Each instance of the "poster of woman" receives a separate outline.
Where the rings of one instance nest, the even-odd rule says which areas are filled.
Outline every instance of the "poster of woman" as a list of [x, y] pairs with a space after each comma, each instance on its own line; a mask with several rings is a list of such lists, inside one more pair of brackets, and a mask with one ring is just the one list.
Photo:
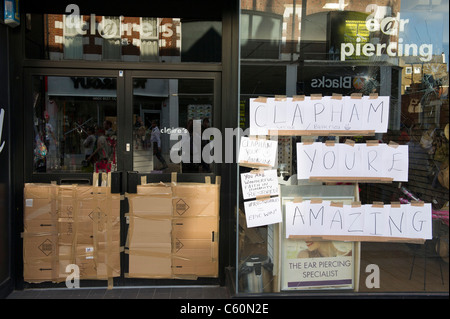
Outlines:
[[285, 252], [282, 290], [288, 290], [311, 289], [336, 289], [343, 288], [352, 289], [354, 273], [353, 242], [325, 241], [307, 241], [292, 239], [285, 239]]

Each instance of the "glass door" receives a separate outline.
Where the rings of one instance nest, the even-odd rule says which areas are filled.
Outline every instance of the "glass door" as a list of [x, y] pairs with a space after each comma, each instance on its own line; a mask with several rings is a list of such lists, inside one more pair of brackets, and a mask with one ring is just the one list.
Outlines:
[[[204, 284], [217, 284], [221, 273], [219, 265], [219, 207], [220, 203], [219, 164], [211, 160], [215, 150], [209, 146], [215, 143], [220, 146], [215, 127], [220, 128], [220, 109], [221, 93], [220, 73], [210, 72], [132, 71], [127, 71], [125, 75], [125, 101], [126, 107], [124, 123], [125, 149], [123, 158], [128, 206], [128, 221], [123, 229], [123, 236], [128, 239], [124, 244], [127, 252], [124, 256], [123, 271], [127, 275], [123, 280], [126, 285], [143, 285], [167, 283]], [[177, 183], [171, 184], [175, 175]], [[161, 187], [161, 182], [170, 187]], [[146, 182], [148, 186], [140, 187]]]
[[127, 133], [128, 139], [126, 143], [132, 157], [125, 161], [126, 170], [146, 174], [169, 174], [173, 173], [182, 174], [193, 173], [214, 174], [215, 164], [212, 159], [213, 150], [212, 145], [207, 146], [212, 140], [211, 130], [205, 131], [218, 125], [218, 109], [220, 101], [220, 74], [212, 72], [134, 72], [127, 74], [127, 91], [126, 102], [133, 108], [127, 108], [127, 112], [132, 112], [127, 119]]
[[[68, 183], [92, 183], [93, 171], [112, 170], [112, 192], [133, 194], [145, 174], [149, 183], [170, 182], [174, 172], [179, 182], [216, 183], [220, 165], [211, 160], [214, 150], [204, 151], [215, 140], [209, 129], [220, 128], [220, 117], [221, 89], [220, 72], [181, 72], [159, 71], [56, 69], [27, 69], [26, 74], [26, 105], [24, 121], [26, 130], [24, 146], [25, 172], [25, 183], [47, 183], [55, 181], [59, 184]], [[218, 240], [219, 220], [218, 216], [204, 218], [212, 230], [195, 239], [187, 238], [184, 245], [197, 241], [205, 247], [202, 251], [196, 248], [195, 253], [202, 253], [213, 261], [202, 263], [218, 271]], [[128, 253], [121, 253], [121, 276], [114, 279], [119, 285], [148, 284], [149, 277], [127, 277], [131, 270]], [[120, 215], [120, 246], [126, 246], [129, 225], [125, 216], [127, 211], [121, 210]], [[190, 259], [190, 265], [184, 257], [185, 265], [176, 265], [176, 271], [180, 272], [201, 261], [197, 258]], [[193, 283], [217, 283], [218, 277], [208, 274], [207, 278], [189, 281]], [[108, 167], [98, 166], [99, 163], [106, 163]], [[198, 221], [194, 218], [182, 221]]]
[[[32, 93], [26, 97], [28, 110], [33, 115], [25, 118], [27, 132], [24, 151], [27, 181], [43, 182], [52, 180], [56, 177], [90, 175], [98, 169], [105, 170], [97, 163], [108, 162], [108, 170], [122, 172], [136, 172], [142, 174], [158, 173], [167, 174], [173, 173], [186, 174], [193, 173], [214, 174], [217, 166], [213, 159], [214, 151], [211, 132], [204, 130], [211, 128], [220, 127], [220, 72], [123, 71], [74, 70], [34, 69], [28, 71], [27, 91]], [[222, 146], [218, 142], [216, 147]]]
[[45, 182], [49, 178], [58, 181], [68, 176], [86, 177], [96, 171], [109, 171], [113, 172], [122, 170], [119, 151], [122, 145], [121, 141], [123, 124], [119, 115], [123, 110], [123, 79], [119, 77], [117, 71], [77, 70], [32, 69], [27, 71], [27, 92], [31, 92], [26, 97], [26, 113], [32, 116], [25, 116], [26, 138], [24, 150], [26, 175], [26, 181]]

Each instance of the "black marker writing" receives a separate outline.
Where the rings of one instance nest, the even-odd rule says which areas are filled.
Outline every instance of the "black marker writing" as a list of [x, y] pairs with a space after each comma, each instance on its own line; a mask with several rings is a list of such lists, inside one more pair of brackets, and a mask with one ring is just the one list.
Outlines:
[[394, 225], [397, 230], [401, 233], [402, 233], [402, 226], [403, 222], [404, 212], [402, 212], [401, 215], [399, 223], [399, 226], [396, 224], [392, 217], [393, 216], [389, 216], [389, 221], [390, 233], [392, 236], [392, 225]]
[[353, 221], [350, 225], [348, 231], [349, 232], [363, 232], [363, 229], [359, 229], [359, 228], [352, 229], [353, 226], [357, 220], [361, 217], [362, 213], [360, 212], [356, 213], [349, 214], [349, 216], [355, 216], [355, 217]]
[[296, 224], [295, 223], [296, 216], [300, 216], [301, 219], [303, 224], [305, 224], [305, 222], [303, 216], [303, 215], [298, 207], [295, 207], [295, 209], [293, 219], [292, 225]]
[[[378, 156], [378, 155], [377, 151], [373, 150], [368, 152], [368, 169], [370, 172], [371, 168], [377, 172], [378, 170], [376, 168], [371, 165], [375, 160]], [[371, 161], [371, 154], [375, 156], [373, 158]]]
[[311, 227], [312, 220], [311, 216], [312, 218], [313, 216], [315, 220], [316, 219], [317, 220], [320, 214], [321, 218], [320, 221], [320, 225], [323, 225], [323, 218], [324, 206], [321, 206], [317, 212], [317, 214], [315, 215], [313, 210], [311, 209], [310, 209], [310, 225]]
[[[315, 122], [317, 122], [317, 115], [320, 115], [325, 110], [325, 106], [321, 103], [316, 103], [314, 104], [315, 118]], [[318, 105], [322, 106], [322, 108], [320, 112], [318, 114], [317, 110], [317, 106], [320, 106]]]
[[378, 112], [378, 110], [380, 107], [381, 105], [381, 116], [380, 120], [382, 124], [383, 123], [383, 119], [384, 105], [383, 101], [381, 101], [376, 108], [374, 107], [373, 103], [370, 103], [369, 111], [368, 113], [367, 122], [370, 123], [370, 117], [372, 108], [375, 111], [373, 112]]
[[[332, 228], [334, 223], [338, 223], [340, 229], [344, 228], [343, 227], [343, 221], [342, 216], [340, 210], [337, 210], [334, 215], [330, 225], [330, 229]], [[335, 218], [338, 216], [338, 219]]]
[[[323, 165], [325, 169], [332, 169], [334, 167], [336, 160], [336, 156], [334, 152], [333, 151], [329, 151], [325, 153], [323, 157]], [[328, 162], [326, 160], [327, 156], [330, 152], [332, 155], [332, 165], [328, 167], [327, 167], [326, 163]]]
[[[300, 118], [301, 124], [303, 124], [303, 119], [301, 110], [299, 104], [296, 104], [294, 114], [292, 121], [292, 126], [294, 126], [294, 124], [296, 117], [298, 117]], [[297, 110], [299, 115], [297, 116], [296, 116], [297, 112]]]
[[317, 150], [314, 150], [314, 155], [312, 159], [311, 158], [305, 150], [304, 151], [304, 152], [310, 160], [311, 162], [310, 172], [312, 172], [313, 167], [315, 158], [316, 156]]

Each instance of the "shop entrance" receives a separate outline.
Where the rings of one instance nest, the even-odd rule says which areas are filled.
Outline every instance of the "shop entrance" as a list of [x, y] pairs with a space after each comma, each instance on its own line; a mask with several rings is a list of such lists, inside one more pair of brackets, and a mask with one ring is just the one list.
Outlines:
[[177, 145], [178, 140], [183, 134], [191, 136], [194, 123], [198, 122], [202, 128], [218, 125], [217, 108], [220, 102], [220, 80], [217, 73], [188, 73], [184, 74], [163, 72], [151, 74], [145, 72], [135, 71], [129, 73], [125, 80], [132, 84], [132, 92], [126, 95], [126, 105], [132, 105], [133, 141], [132, 145], [133, 165], [124, 169], [141, 173], [175, 173], [179, 174], [190, 173], [210, 174], [215, 170], [214, 165], [208, 165], [203, 162], [199, 163], [179, 162], [171, 158], [171, 153]]
[[[207, 183], [216, 184], [219, 168], [213, 164], [174, 161], [170, 154], [183, 134], [188, 135], [194, 122], [220, 127], [221, 72], [112, 70], [36, 69], [26, 69], [26, 90], [31, 93], [26, 96], [24, 114], [34, 114], [24, 119], [27, 141], [24, 148], [25, 168], [24, 183], [92, 184], [94, 172], [112, 172], [112, 193], [135, 194], [139, 186], [145, 183], [165, 183], [169, 186], [175, 177], [178, 183]], [[218, 284], [222, 275], [217, 261], [215, 275], [200, 276], [154, 276], [146, 274], [130, 276], [129, 239], [129, 204], [127, 196], [122, 196], [120, 215], [120, 247], [124, 248], [121, 254], [120, 277], [114, 278], [114, 285], [125, 286], [136, 285], [199, 284]], [[212, 232], [212, 238], [217, 241], [219, 213], [217, 209], [217, 226]], [[219, 256], [217, 244], [214, 253]], [[107, 163], [106, 167], [98, 163]]]

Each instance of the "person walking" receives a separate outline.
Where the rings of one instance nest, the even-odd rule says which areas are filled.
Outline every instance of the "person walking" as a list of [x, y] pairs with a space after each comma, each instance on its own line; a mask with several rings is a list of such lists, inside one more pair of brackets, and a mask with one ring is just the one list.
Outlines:
[[157, 125], [156, 119], [151, 122], [151, 136], [150, 140], [153, 148], [153, 153], [161, 163], [163, 165], [162, 169], [164, 169], [168, 168], [168, 166], [166, 162], [161, 153], [161, 142], [160, 131]]

